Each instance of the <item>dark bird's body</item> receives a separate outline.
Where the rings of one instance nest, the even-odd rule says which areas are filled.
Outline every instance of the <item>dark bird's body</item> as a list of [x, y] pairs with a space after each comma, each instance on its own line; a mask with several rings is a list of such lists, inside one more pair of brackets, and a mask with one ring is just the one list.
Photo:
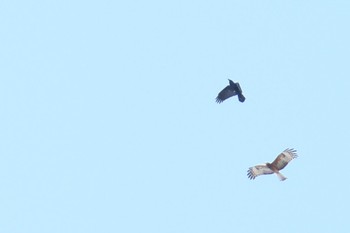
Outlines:
[[236, 83], [229, 79], [229, 84], [231, 85], [226, 86], [218, 95], [216, 98], [216, 102], [219, 103], [223, 102], [225, 100], [233, 96], [237, 95], [240, 102], [244, 102], [245, 101], [245, 97], [243, 96], [241, 88], [238, 82]]

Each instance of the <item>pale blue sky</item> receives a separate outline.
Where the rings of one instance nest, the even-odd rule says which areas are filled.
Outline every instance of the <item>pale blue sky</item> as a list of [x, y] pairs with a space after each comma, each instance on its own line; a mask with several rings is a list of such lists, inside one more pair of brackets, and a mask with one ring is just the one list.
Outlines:
[[[350, 48], [350, 1], [173, 1], [19, 1], [0, 2], [0, 101], [1, 105], [0, 188], [0, 232], [13, 233], [89, 233], [95, 232], [146, 233], [229, 232], [310, 233], [349, 232], [350, 191], [348, 177], [349, 152]], [[282, 172], [288, 179], [281, 183], [275, 175], [258, 177], [254, 182], [246, 177], [247, 167], [272, 160], [287, 147], [298, 149], [299, 158], [291, 162]], [[240, 83], [247, 100], [242, 104], [233, 98], [219, 105], [215, 103], [215, 97], [228, 83], [228, 78]]]

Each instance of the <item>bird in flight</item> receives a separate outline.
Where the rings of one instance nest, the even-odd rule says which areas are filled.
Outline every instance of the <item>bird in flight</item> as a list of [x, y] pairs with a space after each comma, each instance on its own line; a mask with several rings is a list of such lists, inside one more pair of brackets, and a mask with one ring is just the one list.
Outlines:
[[275, 173], [279, 178], [282, 181], [286, 180], [287, 178], [280, 173], [279, 171], [283, 169], [291, 160], [298, 157], [296, 150], [292, 149], [286, 149], [276, 157], [276, 159], [271, 163], [267, 163], [259, 165], [257, 165], [248, 169], [247, 174], [249, 179], [255, 179], [257, 176], [262, 175], [272, 174]]
[[221, 103], [225, 100], [233, 96], [238, 95], [238, 98], [240, 102], [244, 102], [245, 101], [245, 97], [243, 96], [241, 88], [238, 82], [236, 82], [236, 83], [229, 79], [229, 85], [224, 88], [218, 95], [216, 98], [216, 101], [217, 103]]

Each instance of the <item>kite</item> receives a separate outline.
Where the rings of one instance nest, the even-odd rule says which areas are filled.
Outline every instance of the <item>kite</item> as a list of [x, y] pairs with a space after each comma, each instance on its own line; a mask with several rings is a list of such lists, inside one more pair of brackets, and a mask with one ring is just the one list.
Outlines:
[[262, 175], [272, 174], [275, 173], [279, 178], [282, 181], [286, 180], [287, 178], [280, 173], [279, 171], [283, 169], [290, 161], [298, 157], [296, 150], [292, 149], [287, 149], [280, 153], [275, 160], [271, 163], [267, 163], [259, 165], [253, 166], [255, 167], [250, 167], [247, 174], [249, 179], [255, 179], [257, 176]]

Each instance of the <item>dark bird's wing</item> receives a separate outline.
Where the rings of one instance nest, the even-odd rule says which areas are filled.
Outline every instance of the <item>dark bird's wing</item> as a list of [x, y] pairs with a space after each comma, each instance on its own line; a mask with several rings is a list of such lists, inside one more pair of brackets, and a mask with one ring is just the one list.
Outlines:
[[219, 103], [220, 103], [229, 98], [235, 95], [237, 95], [237, 92], [230, 86], [226, 86], [218, 95], [216, 98], [216, 102]]
[[242, 90], [239, 83], [237, 83], [239, 82], [235, 83], [236, 90], [238, 93], [242, 93]]

